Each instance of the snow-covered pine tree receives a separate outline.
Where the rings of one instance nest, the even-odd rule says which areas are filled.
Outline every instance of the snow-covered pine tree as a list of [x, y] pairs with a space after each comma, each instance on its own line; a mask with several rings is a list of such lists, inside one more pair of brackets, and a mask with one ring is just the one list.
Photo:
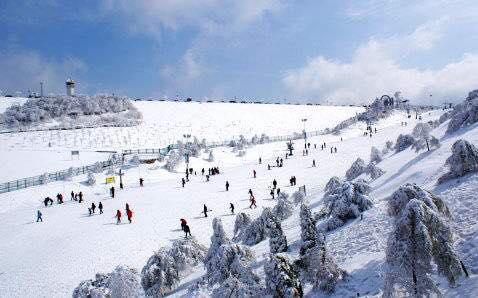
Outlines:
[[304, 203], [305, 197], [305, 196], [304, 192], [303, 192], [299, 190], [299, 191], [294, 192], [292, 195], [293, 201], [295, 205], [298, 205]]
[[427, 123], [423, 123], [421, 122], [417, 124], [413, 130], [412, 134], [415, 139], [415, 140], [412, 146], [416, 151], [417, 152], [424, 149], [426, 147], [429, 152], [431, 148], [438, 148], [440, 147], [440, 143], [438, 139], [431, 135], [430, 134], [432, 127]]
[[93, 173], [92, 172], [88, 172], [87, 177], [86, 184], [90, 186], [92, 186], [96, 184], [96, 179]]
[[[454, 285], [460, 276], [464, 275], [464, 268], [453, 247], [453, 235], [449, 225], [435, 204], [420, 197], [412, 197], [410, 193], [406, 194], [401, 191], [393, 195], [395, 199], [388, 202], [408, 202], [400, 211], [395, 208], [401, 204], [389, 206], [395, 216], [395, 226], [388, 239], [386, 253], [386, 260], [387, 268], [384, 285], [384, 297], [395, 297], [397, 292], [406, 294], [416, 297], [427, 297], [433, 295], [441, 296], [440, 291], [431, 278], [433, 271], [432, 259], [436, 265], [439, 273], [448, 279], [450, 285]], [[397, 199], [398, 196], [406, 196], [406, 198]]]
[[400, 152], [412, 146], [415, 141], [415, 140], [412, 135], [406, 134], [400, 134], [398, 137], [394, 147], [396, 153]]
[[277, 202], [272, 211], [272, 212], [276, 218], [277, 217], [280, 221], [284, 220], [288, 218], [292, 215], [294, 207], [293, 206], [292, 202], [289, 201], [288, 196], [286, 193], [282, 192], [277, 196]]
[[133, 297], [131, 298], [143, 297], [144, 293], [139, 281], [140, 281], [140, 277], [136, 269], [124, 266], [118, 266], [112, 273], [106, 274], [97, 273], [94, 280], [87, 280], [80, 283], [78, 287], [73, 290], [73, 298], [92, 298], [90, 297], [100, 298], [117, 297], [122, 298]]
[[269, 208], [265, 208], [263, 214], [264, 224], [268, 232], [269, 238], [270, 253], [277, 253], [286, 252], [288, 248], [286, 236], [283, 233], [280, 220], [275, 216]]
[[310, 209], [306, 204], [302, 204], [300, 210], [300, 215], [301, 237], [301, 242], [302, 240], [300, 251], [301, 254], [304, 254], [307, 249], [316, 245], [317, 237], [316, 221], [315, 220]]
[[360, 158], [357, 158], [357, 159], [346, 172], [346, 179], [350, 181], [356, 178], [362, 174], [365, 170], [366, 164], [365, 166], [365, 162]]
[[374, 180], [378, 178], [384, 174], [385, 172], [379, 167], [375, 164], [371, 162], [366, 168], [365, 173], [370, 176], [371, 179]]
[[101, 162], [96, 162], [93, 166], [91, 170], [94, 173], [101, 173], [103, 170], [103, 166]]
[[340, 226], [344, 225], [347, 220], [350, 219], [359, 217], [362, 212], [369, 209], [373, 204], [368, 195], [370, 191], [370, 187], [363, 179], [355, 182], [344, 182], [332, 193], [324, 195], [324, 207], [321, 213], [321, 218], [325, 218], [320, 224], [319, 226], [321, 230], [328, 231], [332, 230]]
[[257, 218], [251, 222], [251, 224], [246, 227], [243, 233], [242, 243], [249, 246], [254, 245], [266, 239], [269, 232], [267, 224], [269, 220], [272, 215], [272, 212], [270, 208], [264, 208], [262, 214]]
[[[332, 257], [326, 250], [326, 245], [325, 241], [318, 246], [311, 250], [309, 250], [309, 255], [314, 254], [315, 256], [312, 260], [319, 260], [319, 263], [316, 263], [317, 267], [317, 272], [315, 277], [314, 288], [322, 291], [328, 293], [333, 293], [338, 282], [344, 279], [347, 275], [346, 271], [340, 268], [336, 263]], [[319, 253], [317, 253], [317, 249], [319, 249]]]
[[447, 133], [452, 133], [465, 126], [478, 122], [478, 90], [474, 90], [469, 93], [467, 97], [461, 104], [455, 105], [453, 111], [449, 112], [450, 121], [447, 128]]
[[141, 283], [147, 295], [154, 297], [160, 297], [172, 290], [179, 284], [182, 273], [202, 262], [206, 253], [206, 248], [200, 244], [193, 238], [175, 240], [171, 249], [162, 248], [149, 258], [146, 265], [142, 268], [142, 276]]
[[243, 235], [242, 235], [247, 226], [251, 224], [252, 220], [248, 214], [240, 212], [242, 213], [237, 214], [236, 217], [234, 227], [234, 235], [233, 240], [235, 241], [239, 241], [241, 240]]
[[370, 160], [370, 162], [374, 163], [378, 163], [382, 161], [382, 154], [377, 148], [373, 146], [371, 149]]
[[181, 162], [182, 156], [179, 151], [180, 150], [172, 150], [169, 154], [167, 161], [166, 159], [165, 167], [168, 171], [173, 172], [179, 164]]
[[301, 282], [298, 276], [298, 272], [291, 263], [287, 256], [279, 254], [273, 255], [271, 254], [266, 262], [264, 266], [264, 270], [266, 277], [266, 293], [278, 298], [282, 297], [288, 298], [303, 297], [303, 290]]
[[438, 181], [440, 183], [447, 181], [447, 180], [463, 176], [469, 173], [478, 171], [478, 149], [472, 144], [465, 140], [461, 139], [455, 142], [452, 147], [452, 155], [447, 159], [445, 163], [449, 168], [449, 172], [440, 177]]
[[335, 176], [334, 176], [332, 177], [331, 177], [325, 186], [324, 191], [325, 194], [329, 194], [334, 192], [343, 182], [342, 181], [339, 177]]

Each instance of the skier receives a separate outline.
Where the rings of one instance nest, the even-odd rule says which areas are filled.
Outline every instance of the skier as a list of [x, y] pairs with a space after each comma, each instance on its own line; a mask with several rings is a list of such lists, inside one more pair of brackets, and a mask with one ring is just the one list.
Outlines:
[[284, 166], [283, 165], [283, 160], [281, 157], [280, 162], [280, 167]]
[[332, 152], [330, 152], [332, 155], [333, 151], [333, 148], [332, 146], [330, 151]]
[[101, 215], [102, 213], [103, 215], [103, 206], [101, 202], [100, 201], [98, 207]]
[[268, 170], [271, 170], [271, 167], [269, 163], [268, 166]]
[[279, 162], [280, 164], [279, 159], [278, 157], [276, 160], [276, 164], [278, 168], [279, 166]]
[[96, 205], [93, 203], [92, 202], [91, 208], [93, 213], [95, 213]]
[[280, 188], [277, 188], [277, 196], [279, 196], [280, 192]]
[[117, 220], [117, 224], [121, 223], [121, 217], [122, 215], [120, 210], [117, 210], [115, 218], [116, 216]]
[[274, 198], [275, 200], [275, 194], [273, 189], [271, 189], [270, 194], [273, 200]]
[[74, 200], [77, 201], [78, 199], [78, 194], [75, 194], [74, 196]]
[[251, 196], [250, 201], [251, 203], [250, 208], [251, 210], [253, 205], [256, 209], [257, 208], [256, 201], [254, 196]]
[[204, 175], [205, 171], [205, 169], [203, 167], [201, 171], [202, 175]]
[[130, 204], [126, 203], [125, 208], [126, 212], [128, 210], [130, 210], [129, 205]]
[[186, 227], [187, 223], [185, 219], [181, 218], [180, 220], [181, 224], [181, 228], [184, 232], [185, 229], [185, 225]]
[[78, 195], [79, 199], [79, 203], [81, 203], [83, 200], [83, 195], [81, 191], [80, 191]]
[[259, 164], [263, 163], [262, 162], [262, 160], [260, 156], [259, 158]]
[[183, 229], [185, 233], [185, 237], [186, 239], [189, 233], [189, 236], [192, 236], [190, 231], [190, 227], [186, 224], [185, 223], [184, 229]]
[[209, 182], [210, 176], [211, 175], [206, 175], [206, 182]]
[[133, 212], [129, 209], [127, 209], [127, 215], [129, 223], [133, 222], [132, 221]]
[[231, 214], [234, 214], [234, 204], [232, 203], [230, 203], [230, 206]]
[[204, 203], [203, 210], [204, 216], [207, 217], [207, 214], [208, 210], [206, 205]]
[[75, 198], [75, 194], [72, 190], [71, 192], [71, 200], [74, 200]]
[[92, 214], [92, 209], [90, 207], [88, 208], [89, 216], [93, 215]]
[[273, 189], [276, 189], [277, 185], [277, 182], [274, 178], [272, 185], [273, 183]]
[[256, 178], [256, 172], [257, 171], [253, 170], [253, 178]]
[[225, 186], [226, 187], [226, 191], [230, 190], [229, 189], [229, 183], [227, 180]]
[[115, 195], [115, 190], [113, 185], [110, 189], [110, 195], [113, 199]]
[[42, 212], [41, 214], [40, 210], [37, 210], [37, 218], [36, 222], [40, 221], [43, 222], [42, 217]]
[[45, 207], [47, 207], [48, 203], [50, 200], [50, 198], [48, 197], [46, 197], [43, 202], [44, 202]]
[[186, 181], [184, 180], [186, 179], [182, 178], [182, 186], [184, 189]]
[[143, 186], [144, 179], [143, 178], [139, 178], [140, 187], [144, 187]]
[[337, 147], [334, 148], [335, 153], [337, 153]]
[[314, 158], [313, 160], [312, 165], [312, 167], [316, 167], [316, 163]]
[[251, 198], [253, 195], [253, 193], [251, 189], [250, 188], [248, 192], [250, 196]]

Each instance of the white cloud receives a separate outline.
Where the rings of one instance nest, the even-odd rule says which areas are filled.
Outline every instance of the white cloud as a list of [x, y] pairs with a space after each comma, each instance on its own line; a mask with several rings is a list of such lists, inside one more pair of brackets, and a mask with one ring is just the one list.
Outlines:
[[383, 94], [392, 94], [396, 91], [402, 91], [402, 94], [416, 102], [425, 102], [430, 101], [430, 93], [435, 103], [438, 104], [445, 100], [452, 100], [456, 101], [462, 99], [468, 91], [478, 88], [478, 72], [472, 70], [478, 68], [478, 54], [464, 54], [459, 61], [449, 63], [438, 69], [419, 69], [400, 65], [397, 58], [418, 50], [429, 50], [439, 40], [440, 34], [441, 22], [422, 25], [409, 35], [383, 40], [371, 39], [366, 43], [355, 50], [350, 62], [339, 61], [320, 56], [310, 59], [303, 67], [287, 71], [283, 77], [283, 83], [293, 96], [314, 97], [321, 101], [327, 100], [341, 103], [352, 102], [366, 102]]
[[0, 69], [2, 69], [3, 75], [0, 81], [0, 89], [5, 92], [12, 93], [18, 91], [26, 92], [28, 90], [34, 90], [39, 91], [40, 82], [44, 82], [45, 92], [64, 92], [64, 83], [67, 77], [73, 77], [87, 70], [87, 66], [80, 59], [73, 57], [68, 57], [61, 61], [49, 60], [41, 56], [37, 53], [33, 51], [0, 51]]

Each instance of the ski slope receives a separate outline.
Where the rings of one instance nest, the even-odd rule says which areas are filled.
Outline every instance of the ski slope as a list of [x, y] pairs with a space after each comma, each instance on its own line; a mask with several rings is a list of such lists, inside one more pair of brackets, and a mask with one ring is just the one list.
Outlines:
[[[109, 158], [103, 154], [93, 153], [98, 150], [115, 150], [147, 148], [163, 148], [180, 140], [184, 141], [183, 134], [189, 134], [201, 140], [205, 138], [208, 142], [219, 142], [238, 138], [241, 134], [248, 138], [264, 133], [270, 136], [286, 135], [301, 131], [304, 127], [300, 119], [307, 118], [306, 127], [307, 131], [321, 130], [333, 127], [340, 122], [363, 111], [363, 107], [250, 104], [142, 101], [135, 101], [134, 104], [143, 115], [143, 124], [133, 127], [103, 127], [68, 130], [36, 131], [8, 134], [0, 134], [0, 167], [8, 170], [0, 172], [0, 182], [40, 175], [47, 171], [63, 170], [71, 166], [86, 165]], [[25, 102], [25, 98], [0, 98], [0, 113], [12, 104]], [[76, 161], [68, 161], [71, 150], [80, 150], [80, 163]], [[32, 162], [38, 165], [31, 167]]]
[[[93, 278], [96, 272], [110, 272], [119, 264], [133, 266], [140, 270], [154, 251], [183, 236], [179, 224], [179, 218], [187, 218], [193, 237], [208, 247], [212, 231], [211, 224], [213, 217], [221, 217], [227, 233], [231, 238], [235, 217], [229, 214], [229, 202], [236, 204], [236, 212], [247, 212], [253, 219], [261, 213], [263, 207], [272, 206], [276, 203], [268, 197], [272, 179], [277, 179], [280, 189], [290, 194], [297, 189], [288, 185], [289, 176], [297, 176], [297, 186], [306, 185], [311, 206], [316, 212], [320, 207], [323, 187], [332, 175], [342, 176], [356, 158], [361, 157], [368, 163], [371, 146], [382, 148], [387, 140], [395, 141], [399, 133], [409, 133], [418, 121], [408, 118], [401, 112], [377, 123], [378, 133], [371, 138], [362, 136], [366, 124], [356, 124], [340, 136], [327, 135], [309, 139], [312, 144], [317, 143], [319, 148], [311, 151], [308, 157], [300, 155], [303, 141], [296, 141], [296, 155], [284, 161], [284, 167], [267, 170], [267, 163], [274, 164], [276, 156], [285, 157], [285, 143], [271, 143], [248, 148], [245, 156], [239, 157], [228, 148], [218, 148], [214, 150], [216, 162], [206, 162], [207, 154], [191, 159], [190, 166], [199, 171], [183, 189], [180, 182], [185, 165], [178, 166], [177, 173], [170, 173], [161, 168], [161, 163], [124, 168], [125, 189], [117, 192], [117, 198], [109, 198], [103, 174], [97, 175], [97, 186], [89, 187], [82, 184], [86, 177], [79, 176], [70, 182], [60, 182], [0, 195], [0, 230], [4, 239], [0, 244], [0, 297], [68, 297], [81, 280]], [[437, 187], [436, 179], [447, 170], [443, 166], [454, 140], [460, 137], [478, 145], [478, 125], [453, 135], [444, 137], [445, 123], [431, 133], [442, 140], [442, 147], [432, 152], [415, 153], [411, 148], [397, 154], [391, 153], [378, 165], [387, 172], [372, 183], [374, 207], [364, 213], [364, 221], [354, 221], [328, 234], [327, 239], [328, 247], [341, 267], [350, 273], [349, 281], [339, 285], [333, 297], [364, 296], [380, 296], [382, 284], [383, 262], [386, 239], [391, 227], [390, 218], [386, 215], [384, 199], [400, 185], [406, 182], [414, 182], [442, 196], [452, 209], [457, 249], [464, 262], [475, 275], [478, 271], [477, 245], [478, 214], [478, 175], [474, 175]], [[444, 282], [440, 286], [446, 297], [474, 297], [478, 295], [477, 278], [473, 276], [456, 288], [450, 290]], [[282, 223], [292, 254], [296, 256], [300, 237], [300, 229], [297, 209], [293, 216]], [[193, 284], [205, 270], [199, 265], [171, 295], [188, 296], [187, 287]], [[263, 278], [262, 262], [269, 249], [267, 240], [252, 247], [257, 259], [256, 272]], [[134, 212], [133, 223], [116, 225], [114, 215], [117, 209], [124, 211], [126, 201]], [[41, 200], [46, 196], [54, 197], [59, 191], [65, 195], [65, 204], [43, 207]], [[198, 168], [220, 166], [221, 175], [211, 177], [211, 181], [207, 183]], [[88, 216], [87, 207], [93, 202], [103, 202], [105, 214]], [[70, 190], [84, 191], [86, 202], [81, 204], [69, 200]], [[257, 199], [258, 209], [248, 209], [248, 189], [252, 189]], [[441, 111], [424, 114], [424, 121], [439, 118]], [[36, 210], [42, 210], [44, 223], [35, 223]], [[206, 219], [200, 213], [205, 203], [212, 211]], [[138, 184], [138, 177], [145, 177], [145, 186], [141, 189]], [[330, 154], [330, 145], [338, 148], [338, 154]], [[307, 294], [313, 296], [321, 295], [306, 287]], [[323, 151], [319, 149], [322, 142], [326, 142], [328, 147]], [[224, 185], [228, 180], [231, 189], [226, 193]], [[251, 178], [254, 168], [257, 172], [257, 179]], [[318, 163], [316, 168], [311, 167], [313, 158]], [[401, 121], [409, 121], [408, 126], [401, 126]], [[261, 166], [257, 161], [260, 156], [263, 161]]]

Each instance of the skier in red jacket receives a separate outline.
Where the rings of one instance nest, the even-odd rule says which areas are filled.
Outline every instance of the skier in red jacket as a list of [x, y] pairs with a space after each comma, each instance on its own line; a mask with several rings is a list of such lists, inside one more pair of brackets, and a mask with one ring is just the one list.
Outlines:
[[132, 213], [131, 209], [128, 209], [127, 211], [127, 215], [129, 223], [133, 222], [132, 221], [133, 211]]
[[121, 223], [121, 217], [122, 215], [120, 210], [117, 210], [115, 218], [116, 216], [117, 220], [117, 224]]

